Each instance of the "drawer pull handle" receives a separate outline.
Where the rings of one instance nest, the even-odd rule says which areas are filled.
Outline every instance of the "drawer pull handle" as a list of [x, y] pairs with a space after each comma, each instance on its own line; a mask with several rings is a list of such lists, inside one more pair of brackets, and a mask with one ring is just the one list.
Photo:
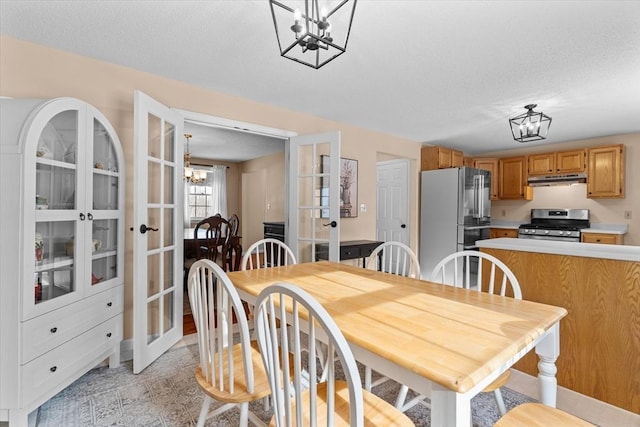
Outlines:
[[52, 372], [56, 372], [57, 368], [57, 366], [54, 366], [50, 368], [51, 373]]
[[105, 335], [109, 338], [112, 336], [112, 333], [110, 332]]
[[56, 333], [57, 331], [57, 327], [54, 327], [50, 329], [51, 334], [52, 333]]
[[113, 306], [112, 305], [112, 302], [108, 302], [107, 305], [109, 307]]

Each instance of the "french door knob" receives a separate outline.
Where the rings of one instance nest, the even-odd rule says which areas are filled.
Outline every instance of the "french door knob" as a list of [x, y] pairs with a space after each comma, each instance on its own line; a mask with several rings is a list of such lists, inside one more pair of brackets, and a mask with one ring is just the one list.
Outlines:
[[331, 221], [331, 222], [327, 224], [323, 224], [323, 226], [331, 226], [333, 228], [337, 227], [337, 222], [335, 221]]
[[146, 224], [142, 224], [140, 227], [140, 231], [143, 235], [144, 234], [148, 231], [158, 231], [158, 228], [154, 228], [146, 226]]
[[405, 229], [406, 228], [406, 224], [402, 224], [401, 227], [401, 228]]

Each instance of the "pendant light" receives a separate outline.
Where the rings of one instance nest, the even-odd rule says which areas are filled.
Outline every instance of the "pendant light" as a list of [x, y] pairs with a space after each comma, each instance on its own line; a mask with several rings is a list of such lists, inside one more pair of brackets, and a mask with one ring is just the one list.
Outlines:
[[521, 143], [546, 139], [552, 118], [541, 112], [537, 112], [532, 109], [537, 108], [537, 104], [529, 104], [524, 107], [528, 111], [509, 120], [511, 129], [514, 140], [515, 140]]
[[316, 69], [320, 68], [345, 52], [350, 31], [357, 0], [269, 0], [271, 11], [281, 56]]
[[184, 180], [191, 183], [196, 184], [200, 184], [206, 182], [206, 171], [200, 170], [194, 170], [191, 166], [191, 155], [189, 149], [189, 142], [192, 137], [192, 134], [186, 133], [184, 136], [187, 142], [186, 145], [186, 151], [184, 155]]

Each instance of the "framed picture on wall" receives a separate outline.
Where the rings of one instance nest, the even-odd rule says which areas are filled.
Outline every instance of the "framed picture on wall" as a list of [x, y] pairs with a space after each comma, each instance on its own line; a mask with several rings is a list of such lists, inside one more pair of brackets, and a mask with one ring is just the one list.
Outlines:
[[[340, 193], [339, 197], [340, 201], [340, 218], [352, 218], [357, 217], [358, 211], [358, 161], [352, 159], [340, 158]], [[320, 206], [328, 206], [328, 183], [323, 182], [320, 194]], [[329, 155], [321, 155], [322, 173], [328, 173], [330, 169]], [[321, 218], [329, 218], [329, 210], [324, 208], [321, 212]]]

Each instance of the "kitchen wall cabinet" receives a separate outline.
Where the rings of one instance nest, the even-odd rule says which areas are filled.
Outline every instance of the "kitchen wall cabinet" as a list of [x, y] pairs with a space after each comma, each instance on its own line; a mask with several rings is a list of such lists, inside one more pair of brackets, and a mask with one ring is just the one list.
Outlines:
[[584, 173], [586, 165], [585, 157], [585, 150], [570, 150], [572, 151], [557, 152], [538, 154], [534, 154], [528, 155], [528, 176], [561, 174], [572, 173]]
[[512, 238], [518, 238], [518, 229], [502, 228], [491, 228], [490, 231], [490, 238], [499, 238], [503, 237]]
[[555, 166], [556, 160], [555, 153], [547, 153], [543, 154], [536, 154], [528, 156], [528, 175], [549, 175], [554, 173], [556, 168]]
[[531, 200], [533, 196], [532, 188], [527, 185], [527, 155], [507, 158], [499, 159], [499, 199], [520, 199]]
[[590, 148], [587, 153], [588, 161], [587, 190], [587, 198], [624, 198], [624, 168], [625, 154], [623, 145], [606, 146]]
[[421, 171], [457, 167], [462, 167], [464, 164], [464, 157], [463, 152], [445, 147], [437, 146], [428, 146], [426, 147], [422, 147], [421, 152]]
[[584, 243], [592, 243], [609, 244], [622, 245], [624, 240], [622, 234], [598, 233], [581, 233], [581, 241]]
[[497, 158], [478, 158], [473, 160], [473, 167], [480, 169], [486, 170], [491, 172], [491, 189], [490, 200], [499, 200], [499, 162]]
[[0, 256], [0, 346], [3, 354], [0, 358], [0, 415], [6, 414], [12, 426], [26, 426], [28, 414], [97, 364], [108, 358], [111, 366], [119, 365], [119, 348], [123, 333], [124, 228], [124, 157], [117, 135], [105, 117], [93, 107], [77, 99], [60, 98], [52, 100], [1, 99], [0, 182], [2, 194]]
[[567, 173], [581, 173], [585, 172], [586, 166], [586, 152], [583, 148], [579, 150], [575, 150], [559, 152], [555, 153], [556, 161], [555, 159], [556, 170], [555, 172], [560, 174]]

